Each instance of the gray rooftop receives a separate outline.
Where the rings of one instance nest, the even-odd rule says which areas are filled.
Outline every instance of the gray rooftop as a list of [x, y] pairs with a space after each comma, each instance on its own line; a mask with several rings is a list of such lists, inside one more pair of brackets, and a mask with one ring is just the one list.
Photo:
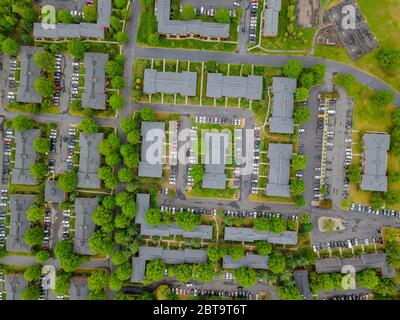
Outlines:
[[159, 152], [160, 150], [162, 151], [164, 147], [165, 137], [165, 122], [141, 122], [141, 134], [142, 138], [141, 155], [141, 161], [139, 164], [139, 170], [138, 175], [142, 177], [151, 177], [160, 178], [162, 177], [163, 161], [163, 152]]
[[28, 282], [27, 282], [22, 274], [6, 274], [5, 277], [5, 285], [7, 300], [21, 300], [21, 295], [24, 290], [28, 285]]
[[145, 277], [146, 262], [157, 259], [161, 259], [164, 263], [169, 264], [199, 263], [207, 263], [207, 251], [200, 249], [196, 250], [192, 249], [176, 250], [166, 249], [155, 247], [142, 246], [139, 250], [139, 256], [132, 258], [132, 269], [131, 282], [143, 282]]
[[40, 136], [40, 130], [36, 129], [28, 129], [30, 130], [19, 131], [15, 131], [15, 160], [14, 167], [12, 173], [12, 184], [31, 185], [37, 184], [36, 180], [31, 174], [29, 170], [35, 162], [36, 156], [36, 152], [33, 146], [33, 143], [36, 138]]
[[297, 271], [293, 271], [293, 274], [295, 282], [297, 288], [300, 292], [304, 300], [312, 300], [312, 295], [310, 289], [308, 274], [309, 273], [305, 270], [295, 270]]
[[171, 0], [157, 0], [156, 12], [157, 10], [156, 16], [158, 24], [158, 32], [161, 34], [185, 36], [194, 35], [198, 35], [205, 38], [221, 38], [225, 39], [229, 37], [230, 24], [203, 22], [200, 20], [192, 20], [188, 21], [178, 20], [170, 20]]
[[260, 269], [267, 270], [268, 268], [268, 261], [269, 257], [267, 256], [248, 253], [246, 253], [242, 258], [241, 260], [235, 260], [229, 255], [224, 256], [223, 259], [223, 268], [226, 269], [235, 269], [243, 267], [248, 267], [254, 269]]
[[35, 195], [12, 194], [10, 198], [10, 212], [11, 210], [9, 236], [8, 234], [6, 246], [7, 251], [16, 252], [30, 252], [30, 247], [25, 243], [24, 238], [25, 233], [30, 227], [30, 223], [27, 219], [27, 211], [34, 203]]
[[280, 11], [276, 10], [273, 8], [266, 8], [264, 12], [264, 23], [263, 36], [266, 37], [274, 37], [278, 35], [279, 25], [279, 15]]
[[86, 277], [72, 277], [71, 279], [71, 283], [70, 288], [68, 292], [69, 300], [87, 300], [88, 290], [88, 282]]
[[292, 134], [294, 131], [294, 122], [293, 118], [294, 100], [294, 94], [296, 90], [297, 83], [297, 79], [292, 78], [278, 77], [274, 77], [272, 91], [273, 89], [273, 101], [272, 116], [269, 121], [270, 127], [270, 132], [275, 133], [279, 133]]
[[93, 255], [93, 253], [88, 247], [88, 239], [95, 230], [95, 225], [93, 222], [91, 217], [92, 213], [98, 204], [98, 200], [95, 198], [76, 198], [75, 203], [75, 212], [76, 216], [75, 227], [75, 232], [73, 242], [74, 252], [80, 254], [89, 255]]
[[354, 267], [357, 273], [358, 272], [368, 268], [381, 269], [383, 277], [388, 278], [392, 278], [396, 277], [396, 270], [388, 265], [386, 261], [386, 253], [375, 253], [373, 254], [364, 254], [359, 257], [353, 258], [342, 259], [338, 258], [329, 258], [318, 260], [316, 264], [316, 273], [324, 273], [341, 272], [343, 266], [350, 265]]
[[371, 191], [380, 191], [387, 192], [387, 177], [386, 173], [387, 169], [387, 153], [389, 149], [390, 145], [390, 136], [385, 133], [381, 134], [365, 134], [363, 137], [365, 161], [364, 169], [364, 173], [362, 176], [361, 189]]
[[159, 225], [151, 225], [147, 224], [145, 219], [145, 215], [150, 205], [150, 196], [147, 194], [137, 194], [136, 198], [137, 208], [137, 212], [135, 216], [135, 223], [141, 225], [140, 234], [144, 236], [163, 236], [180, 235], [184, 238], [207, 239], [212, 239], [212, 226], [206, 225], [200, 225], [196, 226], [193, 230], [189, 231], [185, 231], [179, 226], [175, 223]]
[[262, 92], [263, 80], [262, 76], [250, 76], [246, 77], [240, 76], [225, 76], [220, 73], [208, 73], [207, 78], [207, 85], [206, 96], [212, 98], [231, 97], [235, 98], [240, 97], [245, 98], [249, 100], [262, 100]]
[[34, 23], [33, 34], [35, 38], [65, 39], [91, 38], [104, 39], [104, 28], [110, 28], [110, 18], [112, 10], [111, 0], [97, 0], [97, 11], [98, 15], [97, 19], [97, 23], [86, 23], [82, 22], [79, 24], [66, 24], [60, 23], [51, 25], [42, 23]]
[[104, 134], [102, 133], [84, 134], [86, 133], [81, 132], [79, 137], [80, 155], [79, 163], [78, 182], [78, 187], [83, 188], [94, 189], [98, 189], [100, 186], [100, 180], [98, 176], [98, 172], [100, 163], [99, 145], [103, 138]]
[[268, 181], [266, 189], [266, 194], [269, 196], [286, 197], [290, 197], [290, 187], [289, 183], [290, 173], [290, 161], [292, 157], [293, 148], [293, 144], [274, 144], [272, 143], [268, 145], [269, 170]]
[[20, 81], [17, 93], [17, 102], [34, 103], [41, 103], [42, 99], [41, 95], [34, 89], [34, 83], [36, 79], [40, 77], [41, 72], [39, 67], [35, 64], [33, 58], [35, 53], [43, 51], [43, 47], [22, 46], [19, 55], [21, 64], [20, 67]]
[[235, 227], [225, 227], [224, 240], [226, 241], [243, 242], [266, 241], [273, 244], [280, 244], [293, 245], [297, 244], [297, 232], [293, 231], [286, 231], [280, 234], [268, 231], [259, 231], [253, 228]]
[[85, 108], [89, 108], [102, 110], [106, 110], [106, 102], [107, 96], [105, 92], [106, 83], [105, 72], [105, 66], [109, 58], [108, 54], [96, 53], [85, 53], [84, 58], [85, 74], [84, 91], [82, 97], [82, 106]]
[[205, 150], [204, 154], [205, 172], [202, 182], [202, 188], [217, 189], [225, 189], [227, 180], [225, 172], [225, 166], [227, 151], [229, 147], [229, 137], [230, 137], [228, 133], [206, 132], [203, 137]]
[[54, 203], [60, 203], [64, 201], [65, 201], [65, 194], [58, 186], [56, 181], [52, 180], [47, 180], [45, 186], [45, 196], [44, 200], [45, 202]]
[[155, 70], [151, 69], [145, 69], [144, 76], [144, 85], [143, 89], [144, 93], [149, 94], [162, 93], [173, 94], [177, 93], [183, 96], [196, 96], [197, 72], [191, 72], [183, 71], [182, 73], [172, 72], [159, 72]]

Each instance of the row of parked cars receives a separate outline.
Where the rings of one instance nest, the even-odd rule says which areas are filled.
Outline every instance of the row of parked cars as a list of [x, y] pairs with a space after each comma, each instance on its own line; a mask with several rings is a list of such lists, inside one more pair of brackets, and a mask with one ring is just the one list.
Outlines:
[[329, 300], [369, 300], [369, 296], [368, 294], [360, 293], [360, 294], [342, 295], [335, 296], [328, 299]]
[[72, 99], [77, 99], [78, 97], [79, 79], [80, 69], [80, 64], [78, 59], [74, 59], [72, 63], [73, 71], [72, 75], [71, 88]]
[[257, 26], [258, 20], [257, 22], [258, 4], [258, 0], [251, 0], [250, 18], [249, 31], [249, 42], [256, 42], [256, 34]]
[[56, 87], [56, 91], [53, 97], [53, 104], [57, 106], [61, 105], [60, 104], [61, 88], [61, 83], [62, 67], [61, 69], [62, 61], [62, 55], [60, 54], [56, 54], [55, 57], [55, 65], [54, 78], [54, 82]]
[[387, 217], [400, 218], [400, 211], [396, 210], [386, 209], [374, 210], [369, 206], [361, 204], [352, 203], [350, 209], [352, 211], [363, 213], [366, 213], [376, 215], [386, 216]]
[[238, 126], [240, 126], [241, 122], [241, 119], [236, 117], [228, 118], [222, 117], [218, 117], [202, 116], [196, 115], [195, 118], [195, 122], [198, 123], [203, 123], [208, 124], [206, 123], [213, 124], [232, 124]]
[[351, 248], [357, 246], [363, 245], [378, 244], [382, 244], [383, 242], [383, 238], [381, 237], [375, 236], [377, 237], [371, 237], [369, 240], [368, 238], [362, 239], [355, 238], [351, 239], [335, 241], [329, 241], [331, 242], [313, 244], [313, 248], [314, 252], [327, 248]]
[[255, 135], [254, 140], [254, 144], [253, 165], [253, 172], [251, 178], [251, 193], [253, 193], [254, 194], [258, 192], [258, 180], [259, 168], [260, 156], [261, 136], [261, 129], [257, 126], [254, 130], [254, 135]]
[[68, 135], [68, 147], [67, 164], [67, 168], [71, 170], [73, 169], [73, 163], [72, 158], [74, 154], [75, 148], [75, 143], [76, 129], [74, 128], [69, 128]]
[[238, 290], [234, 291], [215, 290], [199, 289], [191, 287], [181, 288], [177, 287], [175, 288], [171, 288], [171, 291], [177, 294], [177, 295], [200, 296], [205, 297], [209, 297], [213, 296], [223, 298], [228, 298], [235, 299], [233, 298], [242, 299], [247, 299], [251, 300], [253, 298], [251, 294], [243, 289], [242, 287], [239, 287]]
[[70, 226], [71, 210], [69, 209], [65, 209], [67, 210], [63, 210], [63, 214], [62, 229], [62, 239], [65, 240], [69, 240], [70, 232]]
[[193, 213], [204, 215], [216, 215], [216, 210], [214, 209], [194, 208], [188, 208], [164, 206], [162, 205], [160, 208], [161, 212], [169, 212], [173, 214], [180, 212], [182, 212], [185, 210], [190, 212]]
[[51, 223], [50, 210], [48, 209], [46, 209], [44, 217], [44, 235], [43, 244], [43, 248], [49, 250], [50, 248], [50, 233]]
[[15, 101], [16, 89], [16, 84], [15, 73], [17, 69], [17, 58], [13, 56], [10, 56], [9, 60], [10, 66], [8, 78], [8, 88], [7, 97], [9, 102], [11, 103]]
[[0, 272], [0, 300], [3, 300], [3, 293], [2, 295], [3, 289], [3, 285], [4, 279], [3, 274], [4, 273]]

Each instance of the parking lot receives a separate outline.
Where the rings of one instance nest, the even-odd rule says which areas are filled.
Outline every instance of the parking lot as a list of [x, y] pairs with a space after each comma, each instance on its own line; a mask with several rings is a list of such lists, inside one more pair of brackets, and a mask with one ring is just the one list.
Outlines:
[[50, 5], [54, 6], [57, 10], [63, 9], [71, 11], [71, 10], [76, 11], [82, 11], [82, 10], [86, 3], [86, 0], [76, 0], [72, 1], [58, 0], [38, 0], [37, 2], [39, 6]]
[[7, 83], [7, 102], [12, 103], [16, 101], [17, 89], [17, 84], [15, 76], [17, 71], [19, 68], [17, 62], [17, 58], [11, 56], [9, 59], [9, 65]]

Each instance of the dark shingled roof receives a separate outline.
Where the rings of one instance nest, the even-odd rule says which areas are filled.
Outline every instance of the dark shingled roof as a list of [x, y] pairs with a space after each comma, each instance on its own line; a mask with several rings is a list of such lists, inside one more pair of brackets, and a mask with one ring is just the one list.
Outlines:
[[156, 15], [158, 26], [158, 31], [160, 34], [177, 35], [181, 36], [198, 35], [202, 37], [218, 38], [222, 38], [224, 39], [229, 37], [230, 24], [203, 22], [200, 20], [192, 20], [188, 21], [178, 20], [171, 20], [170, 17], [171, 4], [171, 0], [157, 0], [156, 11], [157, 11]]
[[226, 269], [235, 269], [243, 267], [248, 267], [254, 269], [261, 269], [265, 270], [269, 269], [268, 264], [269, 257], [267, 256], [248, 253], [246, 253], [242, 258], [241, 260], [235, 260], [229, 255], [224, 256], [223, 259], [223, 268]]
[[202, 249], [195, 250], [193, 249], [176, 250], [166, 249], [155, 247], [142, 246], [139, 250], [139, 257], [132, 257], [132, 269], [131, 282], [143, 282], [145, 275], [146, 262], [157, 259], [161, 259], [164, 263], [169, 264], [199, 263], [207, 263], [207, 251]]
[[81, 132], [79, 137], [80, 155], [79, 167], [78, 178], [78, 188], [98, 189], [100, 186], [100, 180], [98, 176], [98, 173], [100, 162], [99, 145], [103, 138], [104, 134], [100, 133], [86, 134]]
[[75, 203], [75, 213], [76, 217], [75, 224], [75, 232], [73, 242], [74, 252], [79, 254], [90, 255], [95, 254], [88, 248], [88, 240], [91, 235], [95, 230], [95, 225], [91, 217], [92, 213], [98, 204], [98, 200], [95, 198], [76, 198]]
[[71, 283], [70, 288], [68, 292], [69, 300], [87, 300], [88, 290], [88, 282], [86, 277], [72, 277], [71, 279]]
[[30, 223], [27, 219], [27, 211], [34, 203], [35, 195], [13, 194], [10, 198], [10, 210], [11, 210], [9, 234], [7, 238], [7, 242], [6, 247], [7, 251], [18, 252], [30, 252], [30, 247], [25, 243], [24, 238], [25, 233], [30, 227]]
[[290, 187], [289, 183], [290, 173], [290, 161], [292, 157], [293, 148], [293, 144], [280, 144], [270, 143], [268, 146], [269, 170], [268, 181], [266, 189], [266, 194], [269, 196], [286, 197], [290, 197]]
[[295, 282], [297, 288], [300, 292], [304, 300], [312, 300], [312, 295], [310, 289], [308, 274], [309, 273], [305, 270], [298, 270], [293, 272], [293, 274]]
[[45, 188], [45, 199], [44, 197], [45, 202], [54, 203], [59, 203], [65, 201], [65, 193], [58, 187], [57, 182], [53, 180], [48, 180], [50, 181], [46, 181]]
[[178, 93], [183, 96], [196, 96], [197, 72], [190, 72], [184, 71], [180, 73], [174, 72], [159, 72], [155, 70], [151, 69], [145, 69], [144, 76], [144, 83], [143, 92], [147, 94], [163, 93], [172, 94]]
[[13, 275], [15, 274], [6, 274], [5, 279], [5, 285], [7, 300], [21, 300], [21, 295], [24, 290], [28, 285], [28, 283], [25, 279], [23, 275], [19, 274]]
[[371, 191], [379, 191], [386, 192], [388, 181], [386, 173], [387, 169], [387, 155], [390, 145], [390, 136], [385, 133], [381, 134], [365, 134], [363, 137], [364, 150], [365, 158], [364, 173], [362, 176], [361, 189]]
[[[141, 155], [141, 160], [139, 164], [139, 170], [138, 175], [142, 177], [151, 177], [160, 178], [162, 177], [163, 159], [163, 154], [158, 151], [163, 150], [164, 146], [165, 138], [165, 122], [141, 122], [141, 134], [142, 138]], [[156, 149], [158, 153], [155, 153]]]
[[253, 228], [235, 227], [225, 227], [224, 240], [227, 241], [245, 242], [264, 241], [275, 244], [280, 244], [293, 245], [297, 244], [297, 232], [293, 231], [286, 231], [280, 234], [268, 231], [258, 231]]

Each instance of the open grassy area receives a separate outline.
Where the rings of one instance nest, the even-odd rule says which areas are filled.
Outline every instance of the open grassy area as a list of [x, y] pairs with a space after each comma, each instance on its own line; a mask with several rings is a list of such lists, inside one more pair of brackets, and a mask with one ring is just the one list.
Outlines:
[[[382, 48], [395, 48], [400, 46], [400, 23], [398, 19], [400, 15], [400, 0], [381, 0], [378, 5], [375, 0], [356, 0], [369, 25], [374, 35], [376, 36], [379, 43]], [[357, 61], [353, 61], [349, 58], [346, 50], [342, 47], [317, 45], [315, 51], [315, 56], [332, 60], [339, 61], [357, 67], [370, 73], [386, 82], [397, 90], [400, 90], [400, 72], [387, 72], [381, 69], [376, 58], [379, 49], [374, 50]], [[331, 1], [328, 7], [329, 8], [340, 1]]]
[[[368, 131], [389, 132], [392, 127], [391, 115], [395, 108], [392, 104], [385, 107], [378, 107], [372, 100], [374, 93], [374, 91], [363, 85], [357, 82], [346, 88], [345, 88], [349, 95], [355, 99], [355, 102], [353, 114], [353, 130], [360, 130], [352, 135], [353, 142], [357, 144], [353, 148], [353, 152], [357, 154], [362, 153], [362, 137], [364, 133]], [[370, 204], [371, 192], [361, 190], [358, 185], [351, 184], [349, 201], [364, 204]], [[399, 157], [389, 153], [388, 156], [388, 172], [395, 172], [400, 171], [400, 161]], [[400, 182], [389, 182], [388, 187], [388, 191], [398, 191], [400, 188]], [[353, 156], [353, 164], [360, 165], [360, 156]], [[392, 209], [400, 209], [400, 204], [395, 205], [388, 205], [387, 208]], [[340, 85], [340, 76], [336, 76], [334, 80], [336, 84]]]
[[240, 190], [231, 189], [231, 188], [223, 190], [206, 189], [195, 187], [185, 194], [189, 197], [200, 198], [213, 198], [230, 199], [234, 199], [236, 194], [238, 197], [239, 191]]
[[312, 41], [317, 30], [318, 26], [313, 27], [309, 28], [300, 28], [294, 23], [295, 28], [294, 29], [297, 34], [301, 32], [305, 38], [301, 39], [295, 39], [290, 37], [286, 37], [287, 29], [288, 24], [289, 24], [287, 16], [289, 0], [282, 0], [282, 8], [279, 15], [279, 29], [277, 37], [262, 37], [261, 42], [261, 46], [267, 49], [274, 50], [310, 50], [312, 46]]

